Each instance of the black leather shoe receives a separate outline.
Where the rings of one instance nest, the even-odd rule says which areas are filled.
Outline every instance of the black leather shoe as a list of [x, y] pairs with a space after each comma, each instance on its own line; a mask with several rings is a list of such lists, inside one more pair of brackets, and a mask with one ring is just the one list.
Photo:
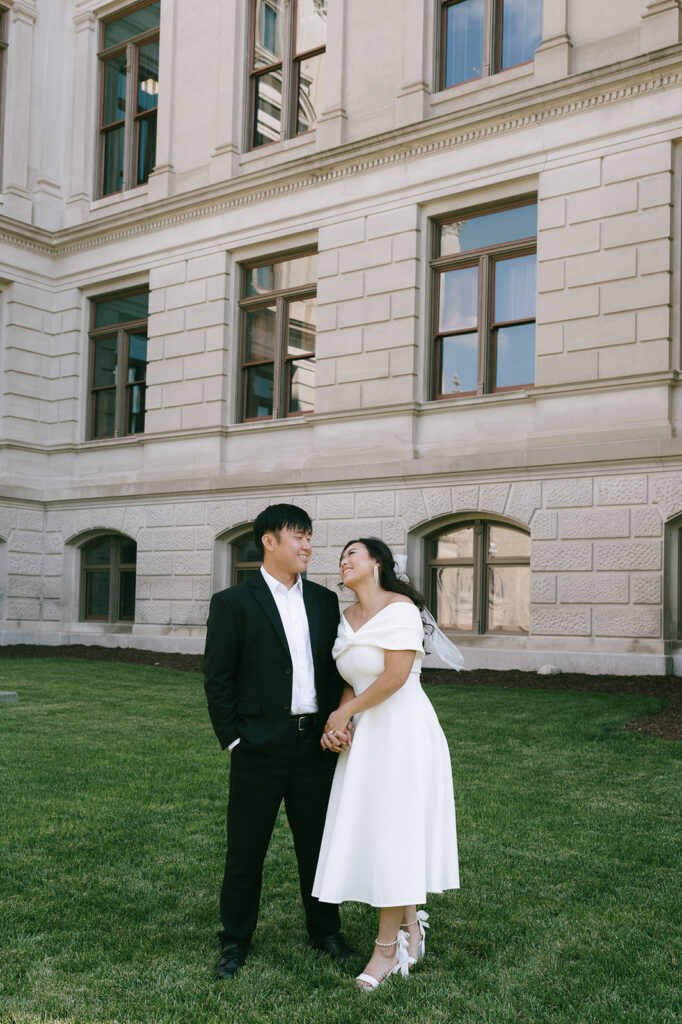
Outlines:
[[316, 937], [309, 936], [309, 943], [312, 948], [328, 955], [334, 960], [339, 962], [346, 961], [358, 962], [359, 958], [358, 954], [348, 946], [340, 933], [335, 933], [324, 936]]
[[247, 948], [246, 944], [240, 943], [231, 943], [224, 946], [221, 952], [220, 958], [213, 968], [218, 978], [222, 980], [234, 978], [240, 969], [245, 964]]

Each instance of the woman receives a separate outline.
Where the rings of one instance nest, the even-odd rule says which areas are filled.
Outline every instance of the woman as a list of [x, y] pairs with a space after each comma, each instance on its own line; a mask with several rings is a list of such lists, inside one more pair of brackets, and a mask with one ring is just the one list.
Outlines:
[[[348, 542], [339, 560], [342, 584], [354, 592], [357, 602], [342, 615], [333, 654], [346, 685], [338, 709], [329, 716], [321, 743], [328, 749], [344, 748], [336, 767], [313, 892], [321, 901], [337, 903], [352, 900], [381, 908], [375, 950], [357, 983], [371, 990], [399, 970], [406, 977], [409, 967], [424, 955], [425, 912], [417, 912], [417, 904], [426, 902], [426, 894], [459, 887], [455, 811], [448, 746], [432, 706], [420, 685], [420, 664], [424, 655], [423, 600], [405, 577], [397, 578], [393, 554], [383, 541], [373, 538]], [[454, 656], [450, 664], [461, 665], [460, 653], [451, 645]]]

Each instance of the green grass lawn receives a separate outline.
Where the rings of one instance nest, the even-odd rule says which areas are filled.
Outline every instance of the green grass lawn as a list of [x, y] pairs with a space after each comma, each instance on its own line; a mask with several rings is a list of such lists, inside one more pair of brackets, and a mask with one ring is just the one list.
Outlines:
[[[624, 721], [662, 706], [656, 699], [578, 693], [457, 687], [429, 689], [450, 744], [457, 800], [462, 890], [431, 898], [426, 959], [408, 980], [396, 979], [369, 996], [356, 990], [351, 975], [308, 950], [290, 834], [281, 816], [266, 864], [261, 918], [247, 965], [234, 982], [216, 982], [211, 969], [217, 953], [218, 887], [222, 875], [228, 763], [209, 727], [200, 676], [158, 668], [74, 661], [17, 659], [0, 661], [0, 689], [19, 691], [19, 705], [0, 705], [0, 1018], [1, 1022], [259, 1023], [264, 1022], [460, 1022], [466, 1024], [561, 1022], [568, 1024], [664, 1024], [680, 1020], [680, 745], [621, 730]], [[343, 909], [344, 934], [357, 949], [368, 955], [375, 935], [376, 912], [358, 904]]]

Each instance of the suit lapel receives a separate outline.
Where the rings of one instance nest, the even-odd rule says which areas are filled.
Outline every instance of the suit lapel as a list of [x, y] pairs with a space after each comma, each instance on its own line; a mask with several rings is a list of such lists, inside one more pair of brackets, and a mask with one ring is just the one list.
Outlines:
[[281, 618], [275, 600], [260, 570], [248, 581], [254, 596], [264, 611], [284, 649], [291, 659], [290, 652]]

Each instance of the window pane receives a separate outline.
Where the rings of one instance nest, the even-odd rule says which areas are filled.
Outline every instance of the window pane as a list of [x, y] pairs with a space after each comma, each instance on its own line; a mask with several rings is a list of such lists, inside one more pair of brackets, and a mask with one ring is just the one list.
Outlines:
[[297, 135], [303, 134], [313, 129], [317, 121], [324, 88], [324, 53], [298, 62], [298, 89], [296, 131]]
[[245, 337], [245, 363], [249, 363], [274, 359], [276, 354], [276, 311], [274, 306], [269, 308], [250, 311], [246, 312]]
[[260, 564], [262, 557], [252, 536], [235, 545], [235, 558], [237, 563], [252, 562], [256, 562]]
[[488, 540], [488, 559], [516, 557], [530, 559], [530, 536], [520, 531], [501, 526], [490, 526]]
[[484, 0], [463, 0], [446, 7], [444, 87], [481, 77], [482, 71]]
[[136, 563], [136, 556], [137, 546], [136, 542], [124, 537], [120, 539], [120, 564], [123, 566], [134, 566]]
[[146, 31], [159, 27], [160, 17], [160, 0], [154, 2], [141, 9], [135, 10], [116, 19], [105, 23], [103, 44], [104, 48], [124, 42]]
[[288, 411], [290, 414], [310, 412], [314, 412], [315, 362], [314, 358], [292, 360], [289, 364], [289, 371], [290, 375]]
[[503, 69], [532, 60], [542, 38], [542, 0], [504, 0], [502, 15], [502, 46], [501, 65]]
[[136, 182], [141, 184], [147, 181], [155, 165], [157, 122], [157, 117], [156, 112], [138, 121], [138, 138]]
[[534, 383], [535, 341], [535, 323], [516, 326], [501, 328], [495, 332], [495, 388], [512, 387]]
[[301, 356], [314, 353], [317, 311], [317, 304], [315, 296], [304, 300], [295, 301], [288, 303], [288, 327], [287, 350], [288, 356]]
[[435, 570], [436, 590], [437, 623], [440, 627], [461, 630], [473, 630], [473, 590], [474, 576], [472, 567], [444, 567]]
[[523, 206], [482, 215], [443, 225], [440, 230], [440, 255], [451, 255], [505, 243], [510, 241], [537, 237], [537, 203]]
[[85, 618], [108, 618], [109, 605], [110, 570], [86, 571], [85, 578], [85, 587], [86, 591], [85, 602]]
[[102, 127], [124, 120], [125, 116], [126, 96], [126, 57], [125, 52], [103, 62], [102, 71], [103, 76]]
[[326, 41], [327, 7], [327, 0], [296, 0], [296, 30], [295, 53], [300, 54], [324, 46]]
[[254, 29], [254, 44], [253, 67], [257, 68], [271, 65], [282, 61], [282, 40], [284, 15], [282, 10], [283, 6], [282, 0], [256, 0], [255, 24]]
[[525, 256], [495, 261], [494, 278], [495, 295], [494, 302], [494, 319], [496, 323], [535, 318], [536, 301], [536, 254], [530, 254]]
[[488, 616], [487, 627], [489, 632], [519, 632], [528, 633], [529, 625], [530, 566], [496, 566], [488, 568]]
[[135, 384], [127, 388], [128, 400], [127, 434], [135, 434], [144, 432], [146, 384]]
[[124, 141], [124, 126], [109, 130], [104, 135], [102, 194], [107, 195], [121, 191], [123, 187]]
[[134, 619], [135, 607], [135, 589], [136, 575], [135, 571], [126, 570], [119, 573], [119, 619]]
[[114, 436], [115, 428], [115, 415], [116, 395], [115, 388], [97, 391], [94, 396], [93, 431], [92, 435], [94, 439]]
[[439, 279], [440, 284], [438, 333], [476, 328], [478, 313], [478, 266], [473, 266], [441, 273]]
[[95, 540], [86, 545], [83, 549], [86, 566], [96, 566], [109, 565], [111, 558], [111, 537], [103, 537]]
[[257, 574], [261, 570], [258, 568], [250, 568], [248, 569], [238, 569], [235, 575], [235, 581], [237, 584], [245, 582]]
[[254, 110], [255, 108], [253, 146], [257, 147], [280, 139], [281, 131], [282, 99], [282, 74], [280, 69], [271, 73], [266, 73], [254, 79]]
[[116, 382], [117, 360], [117, 339], [115, 337], [98, 339], [94, 343], [94, 355], [93, 384], [94, 388], [102, 387], [115, 386]]
[[137, 113], [142, 113], [158, 106], [158, 81], [159, 41], [154, 41], [138, 49]]
[[246, 390], [244, 418], [249, 419], [262, 418], [272, 416], [273, 410], [273, 381], [274, 369], [272, 363], [246, 369]]
[[111, 325], [115, 325], [147, 318], [148, 310], [148, 291], [139, 293], [112, 297], [95, 301], [95, 328]]
[[279, 290], [315, 284], [317, 279], [317, 253], [311, 253], [306, 255], [254, 268], [247, 268], [245, 274], [246, 295], [250, 296], [264, 293], [274, 290]]
[[444, 395], [471, 392], [477, 391], [478, 377], [478, 333], [468, 333], [442, 339], [441, 377], [439, 383], [439, 394]]
[[474, 527], [464, 527], [441, 535], [433, 542], [432, 557], [441, 560], [446, 559], [450, 560], [473, 559], [474, 545]]
[[146, 335], [142, 334], [132, 334], [128, 336], [128, 358], [127, 379], [128, 383], [142, 381], [146, 380], [147, 347], [148, 340]]

